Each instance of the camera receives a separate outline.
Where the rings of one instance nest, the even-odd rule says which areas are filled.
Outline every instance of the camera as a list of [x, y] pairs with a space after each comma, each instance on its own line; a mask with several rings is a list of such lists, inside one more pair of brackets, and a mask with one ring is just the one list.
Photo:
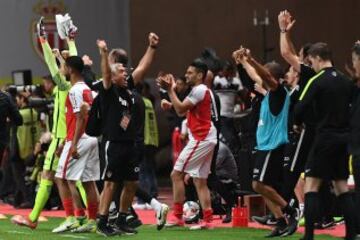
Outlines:
[[39, 90], [40, 88], [40, 86], [34, 85], [20, 85], [22, 86], [14, 85], [10, 85], [7, 87], [7, 91], [13, 96], [16, 96], [17, 93], [22, 92], [29, 92], [31, 93]]
[[52, 99], [41, 98], [35, 97], [29, 97], [28, 100], [28, 106], [32, 108], [36, 108], [43, 109], [43, 108], [48, 109], [53, 109], [54, 107], [54, 100]]

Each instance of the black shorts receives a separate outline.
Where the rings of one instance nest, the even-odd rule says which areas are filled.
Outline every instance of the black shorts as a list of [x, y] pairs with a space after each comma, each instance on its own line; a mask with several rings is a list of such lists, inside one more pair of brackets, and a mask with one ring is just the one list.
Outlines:
[[273, 187], [277, 189], [280, 187], [282, 181], [283, 169], [283, 164], [284, 144], [275, 149], [270, 151], [266, 151], [258, 150], [255, 154], [255, 162], [253, 172], [253, 181], [258, 181]]
[[347, 180], [349, 176], [349, 155], [347, 149], [348, 133], [320, 133], [316, 135], [312, 148], [310, 152], [309, 159], [306, 164], [305, 171], [305, 176], [319, 178], [325, 180]]
[[106, 145], [106, 155], [107, 165], [103, 177], [105, 181], [117, 182], [130, 181], [137, 181], [139, 178], [139, 160], [135, 157], [136, 153], [134, 143], [130, 142], [117, 142], [109, 141]]
[[283, 164], [284, 170], [293, 173], [300, 173], [304, 172], [306, 163], [312, 146], [314, 141], [315, 136], [315, 132], [309, 129], [309, 130], [304, 129], [300, 134], [290, 133], [289, 136], [289, 143], [285, 145], [284, 152], [284, 160]]

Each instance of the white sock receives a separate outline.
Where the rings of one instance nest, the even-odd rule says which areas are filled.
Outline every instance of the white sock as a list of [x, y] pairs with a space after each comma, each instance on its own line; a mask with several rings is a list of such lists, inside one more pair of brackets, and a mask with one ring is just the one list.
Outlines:
[[299, 203], [299, 208], [301, 212], [304, 212], [304, 203]]
[[162, 206], [160, 202], [154, 198], [153, 197], [150, 204], [151, 206], [156, 212], [161, 211]]

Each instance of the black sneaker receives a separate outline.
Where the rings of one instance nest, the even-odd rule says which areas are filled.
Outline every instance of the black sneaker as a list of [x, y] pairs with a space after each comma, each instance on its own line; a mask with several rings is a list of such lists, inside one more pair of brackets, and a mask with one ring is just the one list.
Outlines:
[[115, 209], [114, 209], [110, 211], [109, 214], [108, 221], [110, 225], [116, 224], [115, 223], [118, 217], [118, 211]]
[[297, 209], [295, 209], [295, 211], [289, 215], [287, 220], [288, 222], [287, 228], [286, 229], [286, 233], [283, 235], [281, 236], [288, 236], [293, 235], [296, 231], [298, 227], [299, 218], [300, 214], [300, 211]]
[[130, 226], [130, 227], [135, 229], [141, 226], [142, 224], [141, 220], [136, 217], [132, 215], [129, 215], [126, 219], [128, 226]]
[[138, 233], [138, 231], [131, 227], [127, 224], [120, 224], [116, 223], [116, 229], [126, 235], [134, 235]]
[[96, 233], [106, 237], [112, 236], [119, 235], [119, 231], [118, 231], [110, 226], [108, 225], [100, 225], [98, 224], [97, 226]]
[[230, 223], [232, 221], [232, 217], [231, 213], [229, 214], [228, 212], [225, 217], [222, 221], [222, 223]]
[[271, 226], [275, 226], [277, 222], [275, 218], [272, 214], [267, 214], [269, 215], [261, 216], [253, 216], [251, 219], [256, 222], [263, 225]]
[[266, 235], [265, 238], [271, 238], [276, 237], [285, 236], [285, 235], [287, 231], [287, 226], [285, 225], [283, 226], [277, 226], [274, 228], [273, 229], [270, 234]]
[[327, 229], [332, 227], [336, 225], [336, 223], [333, 218], [327, 218], [329, 219], [324, 219], [319, 223], [317, 223], [314, 225], [315, 229]]

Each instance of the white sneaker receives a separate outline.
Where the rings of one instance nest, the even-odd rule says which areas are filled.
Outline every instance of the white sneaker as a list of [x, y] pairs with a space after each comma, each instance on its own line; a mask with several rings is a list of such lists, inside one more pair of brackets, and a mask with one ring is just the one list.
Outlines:
[[157, 230], [159, 230], [159, 231], [164, 227], [166, 223], [167, 215], [169, 213], [169, 209], [168, 205], [164, 204], [161, 204], [162, 206], [160, 211], [156, 212], [157, 226]]
[[143, 204], [135, 203], [133, 206], [134, 209], [137, 210], [146, 210], [147, 208], [146, 204]]
[[84, 224], [76, 228], [71, 231], [73, 233], [95, 233], [97, 228], [96, 221], [92, 219], [88, 219]]
[[59, 14], [58, 13], [55, 17], [56, 20], [57, 30], [58, 33], [60, 38], [64, 40], [65, 38], [66, 40], [66, 32], [64, 27], [63, 22], [65, 22], [65, 17], [63, 15]]
[[54, 233], [60, 233], [68, 231], [70, 231], [79, 227], [80, 227], [80, 223], [79, 222], [74, 216], [69, 216], [71, 217], [68, 217], [56, 228], [51, 231]]

